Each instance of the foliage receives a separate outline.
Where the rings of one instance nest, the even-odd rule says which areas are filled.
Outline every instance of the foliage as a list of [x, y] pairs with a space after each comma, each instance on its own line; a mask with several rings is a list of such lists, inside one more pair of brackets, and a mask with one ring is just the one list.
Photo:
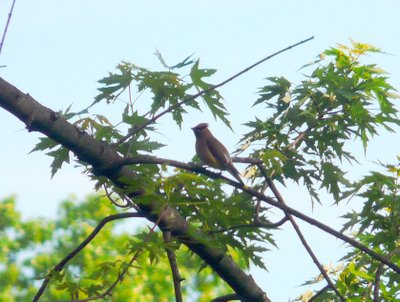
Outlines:
[[[384, 173], [374, 172], [362, 179], [358, 184], [361, 186], [359, 196], [365, 201], [362, 208], [359, 212], [353, 212], [345, 216], [348, 222], [344, 226], [344, 230], [356, 227], [357, 229], [356, 236], [362, 243], [376, 251], [387, 256], [394, 263], [400, 266], [400, 198], [399, 194], [400, 190], [400, 164], [395, 165], [384, 165], [388, 172]], [[395, 301], [399, 299], [400, 295], [400, 276], [392, 271], [384, 268], [379, 268], [380, 263], [373, 261], [368, 257], [358, 251], [351, 251], [344, 259], [348, 263], [339, 276], [338, 280], [338, 284], [348, 296], [355, 301], [358, 299], [373, 299], [372, 285], [380, 279], [379, 290], [381, 299], [385, 301]]]
[[[267, 84], [259, 89], [259, 97], [253, 105], [265, 108], [265, 114], [247, 123], [249, 132], [243, 136], [238, 152], [247, 151], [253, 159], [261, 159], [267, 169], [269, 177], [282, 183], [294, 182], [307, 188], [312, 201], [320, 202], [319, 191], [324, 188], [337, 204], [355, 195], [365, 201], [363, 211], [348, 214], [344, 232], [352, 227], [358, 231], [356, 236], [361, 242], [382, 254], [391, 255], [393, 263], [399, 263], [399, 255], [394, 252], [399, 248], [398, 175], [392, 177], [375, 172], [361, 180], [348, 179], [342, 165], [344, 160], [354, 164], [358, 162], [349, 142], [360, 142], [365, 152], [370, 141], [382, 128], [392, 132], [400, 123], [392, 100], [397, 97], [384, 72], [374, 64], [363, 64], [363, 56], [381, 51], [370, 45], [353, 42], [351, 47], [342, 45], [326, 50], [317, 61], [304, 66], [307, 70], [312, 66], [316, 68], [297, 86], [284, 77], [270, 77]], [[167, 70], [153, 71], [125, 62], [119, 64], [116, 71], [100, 80], [100, 92], [90, 108], [102, 102], [111, 105], [124, 94], [129, 99], [121, 115], [121, 122], [115, 125], [102, 115], [89, 115], [85, 109], [78, 114], [67, 111], [62, 114], [98, 140], [111, 144], [126, 158], [155, 153], [162, 145], [152, 139], [152, 134], [159, 130], [154, 122], [159, 118], [169, 116], [180, 128], [187, 108], [208, 109], [214, 116], [230, 126], [221, 96], [206, 79], [215, 73], [215, 69], [201, 69], [198, 61], [187, 58], [171, 68], [158, 56]], [[97, 181], [97, 187], [105, 186], [117, 193], [125, 194], [140, 191], [135, 201], [143, 204], [156, 201], [160, 211], [167, 205], [175, 208], [188, 222], [196, 239], [206, 245], [219, 248], [234, 257], [239, 255], [245, 265], [253, 263], [263, 268], [269, 267], [267, 261], [261, 258], [260, 253], [273, 246], [273, 230], [253, 226], [255, 213], [260, 221], [267, 223], [268, 209], [258, 206], [257, 200], [239, 190], [227, 191], [223, 181], [208, 179], [204, 176], [160, 165], [138, 165], [129, 166], [135, 174], [134, 179], [122, 179], [127, 189], [123, 192], [107, 179], [99, 178], [86, 166], [88, 174]], [[128, 239], [127, 235], [107, 238], [107, 243], [90, 248], [85, 253], [94, 253], [89, 257], [78, 256], [72, 264], [73, 269], [64, 271], [53, 279], [61, 278], [62, 290], [85, 295], [95, 294], [110, 283], [98, 282], [103, 271], [115, 277], [127, 260], [120, 258], [128, 252], [140, 252], [139, 262], [161, 263], [165, 246], [159, 234], [147, 231]], [[335, 279], [338, 290], [355, 301], [371, 295], [371, 284], [376, 278], [379, 263], [353, 249], [344, 260], [343, 268], [330, 271]], [[52, 170], [53, 175], [70, 158], [68, 151], [44, 137], [34, 149], [48, 152], [54, 159]], [[381, 273], [380, 295], [389, 300], [399, 299], [399, 276], [390, 270]], [[62, 238], [62, 252], [71, 248], [68, 239], [81, 238], [89, 229], [68, 229], [79, 220], [75, 219], [55, 227]], [[263, 190], [265, 179], [261, 172], [251, 166], [246, 174], [256, 189]], [[171, 287], [171, 282], [164, 278], [147, 284], [146, 290], [154, 286], [163, 291]], [[52, 265], [45, 255], [31, 263], [40, 264], [41, 272]], [[87, 268], [91, 263], [92, 256], [102, 263], [96, 272]], [[155, 266], [148, 265], [142, 278], [147, 278]], [[179, 248], [179, 261], [191, 258]], [[203, 106], [194, 96], [202, 90]], [[321, 297], [327, 299], [333, 295], [328, 289]], [[67, 283], [74, 281], [77, 275], [86, 276], [77, 283]], [[93, 219], [94, 213], [88, 211], [85, 220]], [[136, 99], [132, 100], [132, 86], [136, 87]], [[398, 174], [398, 166], [390, 166], [391, 171]], [[109, 258], [111, 254], [104, 249], [113, 248], [114, 256]], [[320, 277], [305, 284], [319, 283]], [[53, 287], [50, 294], [57, 295]], [[136, 293], [138, 286], [131, 286]], [[157, 266], [157, 278], [161, 269]]]
[[[129, 274], [112, 292], [112, 301], [173, 301], [174, 294], [169, 265], [165, 253], [165, 246], [157, 232], [142, 231], [132, 238], [131, 230], [134, 223], [127, 221], [107, 224], [95, 239], [71, 261], [61, 273], [53, 273], [52, 281], [43, 298], [46, 301], [65, 300], [73, 297], [81, 299], [103, 293], [117, 278], [118, 274], [136, 251], [141, 250], [140, 255], [129, 270]], [[54, 219], [22, 219], [20, 213], [15, 208], [15, 197], [10, 197], [0, 201], [0, 300], [5, 302], [12, 301], [30, 301], [36, 292], [39, 279], [81, 242], [92, 230], [103, 217], [114, 213], [107, 198], [98, 196], [91, 196], [79, 203], [72, 199], [65, 200], [61, 205], [58, 216]], [[227, 293], [227, 286], [208, 268], [198, 272], [203, 262], [182, 246], [176, 246], [181, 275], [186, 279], [182, 282], [184, 293], [192, 297], [191, 301], [207, 301], [219, 294]]]
[[393, 131], [392, 127], [400, 124], [395, 107], [391, 101], [396, 95], [392, 86], [388, 84], [386, 74], [374, 64], [361, 64], [360, 57], [373, 53], [380, 53], [379, 49], [369, 45], [353, 42], [353, 48], [341, 45], [325, 51], [315, 63], [306, 65], [307, 68], [317, 64], [316, 69], [297, 86], [292, 85], [287, 79], [275, 77], [266, 79], [271, 83], [259, 89], [259, 97], [254, 106], [264, 105], [269, 118], [257, 118], [246, 125], [252, 129], [242, 138], [242, 146], [238, 149], [242, 152], [251, 146], [261, 146], [252, 148], [251, 157], [261, 158], [270, 169], [270, 174], [283, 183], [289, 180], [305, 184], [313, 200], [320, 201], [318, 190], [323, 187], [332, 195], [336, 202], [348, 197], [347, 190], [353, 186], [341, 168], [343, 159], [355, 164], [358, 160], [346, 147], [352, 140], [360, 140], [365, 150], [369, 141], [377, 132], [377, 127], [382, 126], [389, 131]]

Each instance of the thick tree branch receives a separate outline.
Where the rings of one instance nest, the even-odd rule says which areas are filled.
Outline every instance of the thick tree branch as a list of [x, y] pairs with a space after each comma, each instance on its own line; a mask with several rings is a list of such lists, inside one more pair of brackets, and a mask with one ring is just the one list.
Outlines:
[[[31, 97], [23, 93], [16, 88], [0, 78], [0, 106], [14, 115], [24, 122], [30, 131], [39, 131], [75, 153], [79, 159], [92, 165], [94, 173], [108, 178], [119, 188], [126, 189], [126, 179], [135, 181], [136, 175], [129, 167], [119, 165], [123, 160], [116, 150], [106, 143], [97, 141], [87, 133], [77, 128], [63, 118], [57, 113], [41, 105]], [[172, 235], [185, 244], [191, 250], [203, 259], [238, 295], [242, 301], [264, 302], [270, 301], [260, 287], [256, 284], [251, 276], [247, 274], [227, 255], [220, 249], [208, 246], [196, 239], [205, 236], [190, 229], [187, 221], [174, 208], [168, 207], [163, 209], [161, 218], [158, 214], [160, 208], [155, 203], [145, 204], [137, 203], [141, 211], [152, 222], [159, 220], [159, 226], [161, 230], [170, 230]]]
[[[135, 217], [143, 217], [143, 215], [138, 213], [131, 213], [120, 213], [108, 216], [102, 219], [100, 223], [96, 227], [82, 243], [80, 244], [62, 260], [52, 269], [55, 271], [60, 272], [68, 262], [72, 259], [91, 242], [104, 226], [108, 222], [119, 219]], [[44, 280], [41, 286], [35, 296], [33, 302], [39, 301], [40, 298], [47, 286], [51, 278], [48, 275]]]

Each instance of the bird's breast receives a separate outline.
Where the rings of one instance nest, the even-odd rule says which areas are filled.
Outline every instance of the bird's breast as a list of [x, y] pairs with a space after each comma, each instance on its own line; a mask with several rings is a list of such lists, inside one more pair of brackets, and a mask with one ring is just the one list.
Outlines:
[[208, 147], [206, 142], [203, 140], [197, 140], [196, 142], [195, 149], [196, 147], [196, 152], [202, 162], [207, 165], [217, 169], [223, 169], [223, 166], [219, 163], [217, 159], [212, 153]]

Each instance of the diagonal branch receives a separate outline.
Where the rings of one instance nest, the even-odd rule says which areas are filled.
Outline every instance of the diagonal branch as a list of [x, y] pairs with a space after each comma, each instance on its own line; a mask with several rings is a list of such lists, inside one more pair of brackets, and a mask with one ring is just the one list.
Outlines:
[[[344, 298], [335, 286], [328, 274], [316, 256], [305, 238], [298, 225], [291, 214], [286, 213], [286, 217], [288, 218], [291, 223], [301, 242], [308, 253], [319, 270], [327, 282], [330, 288], [332, 288], [341, 301], [345, 302]], [[268, 173], [266, 169], [261, 163], [257, 165], [264, 177], [269, 187], [278, 201], [282, 204], [286, 204], [278, 189], [276, 187], [272, 180], [268, 177]]]
[[[69, 302], [84, 302], [97, 300], [102, 299], [104, 299], [112, 296], [112, 292], [114, 288], [118, 285], [118, 283], [122, 282], [124, 277], [128, 271], [130, 267], [132, 267], [133, 262], [140, 256], [142, 249], [138, 249], [134, 254], [129, 261], [118, 275], [116, 279], [107, 290], [100, 294], [95, 296], [80, 300], [74, 300]], [[153, 232], [157, 225], [157, 221], [152, 227], [149, 232]]]
[[4, 43], [5, 39], [8, 29], [9, 24], [11, 19], [14, 7], [16, 0], [13, 0], [8, 16], [7, 20], [3, 33], [2, 38], [0, 44], [0, 53], [1, 53]]
[[[62, 260], [52, 269], [55, 271], [60, 272], [68, 262], [72, 259], [91, 242], [104, 226], [108, 222], [119, 219], [135, 217], [145, 217], [141, 214], [137, 213], [128, 212], [126, 213], [120, 213], [108, 216], [102, 219], [100, 223], [96, 227], [89, 235], [89, 236]], [[39, 301], [40, 298], [47, 286], [50, 280], [49, 274], [44, 280], [41, 286], [35, 296], [33, 302]]]
[[129, 131], [127, 135], [121, 138], [115, 145], [118, 145], [124, 142], [128, 139], [133, 135], [146, 127], [151, 124], [164, 115], [185, 104], [201, 96], [221, 87], [240, 76], [257, 66], [266, 61], [278, 55], [295, 47], [305, 43], [315, 38], [312, 35], [311, 37], [296, 43], [267, 56], [266, 57], [251, 65], [234, 75], [218, 84], [212, 86], [207, 89], [201, 91], [171, 106], [166, 109], [153, 117], [138, 127], [133, 128]]

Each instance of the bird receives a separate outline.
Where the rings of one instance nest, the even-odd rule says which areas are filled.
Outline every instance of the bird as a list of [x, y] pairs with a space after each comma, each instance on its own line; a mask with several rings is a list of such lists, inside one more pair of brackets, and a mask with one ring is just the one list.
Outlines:
[[216, 138], [213, 135], [209, 129], [207, 123], [201, 123], [196, 126], [192, 128], [196, 138], [195, 148], [198, 156], [203, 163], [209, 166], [217, 169], [224, 170], [228, 171], [231, 175], [243, 185], [244, 184], [240, 176], [240, 174], [233, 164], [231, 157], [228, 151], [224, 145]]

